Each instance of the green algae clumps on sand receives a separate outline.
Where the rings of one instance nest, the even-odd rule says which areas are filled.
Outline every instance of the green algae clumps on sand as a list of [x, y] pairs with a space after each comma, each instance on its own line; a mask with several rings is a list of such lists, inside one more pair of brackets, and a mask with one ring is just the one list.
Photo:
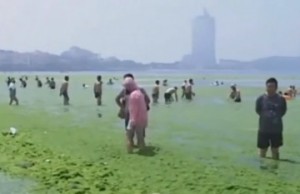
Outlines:
[[[105, 105], [99, 108], [103, 114], [101, 119], [97, 118], [98, 111], [94, 101], [81, 99], [93, 99], [89, 90], [82, 90], [81, 83], [94, 83], [94, 77], [88, 76], [72, 76], [72, 88], [70, 92], [72, 106], [66, 108], [61, 106], [57, 94], [45, 88], [40, 89], [32, 87], [19, 91], [21, 107], [8, 107], [5, 95], [0, 97], [1, 132], [0, 137], [0, 171], [6, 174], [31, 180], [37, 184], [32, 187], [31, 193], [43, 194], [47, 193], [94, 194], [196, 194], [219, 193], [226, 194], [239, 193], [243, 194], [272, 193], [300, 193], [300, 170], [298, 149], [300, 145], [298, 138], [300, 134], [297, 127], [298, 123], [293, 115], [300, 115], [299, 100], [291, 102], [286, 119], [285, 138], [286, 144], [282, 151], [282, 156], [295, 161], [294, 163], [280, 162], [278, 169], [270, 169], [267, 161], [265, 171], [259, 168], [260, 162], [256, 159], [255, 146], [257, 117], [253, 109], [254, 101], [257, 96], [263, 92], [262, 88], [242, 87], [245, 97], [240, 107], [229, 103], [216, 103], [212, 96], [223, 102], [223, 95], [228, 93], [228, 88], [204, 87], [194, 89], [197, 94], [194, 102], [188, 103], [181, 101], [167, 107], [162, 104], [151, 108], [149, 127], [146, 133], [148, 150], [131, 155], [126, 154], [124, 131], [124, 122], [117, 118], [118, 110], [113, 99], [120, 90], [105, 85], [103, 96]], [[180, 83], [186, 78], [168, 76], [169, 83]], [[17, 135], [13, 137], [6, 131], [12, 126], [18, 129]], [[143, 79], [143, 84], [151, 86], [154, 77]], [[34, 81], [28, 85], [36, 85]]]

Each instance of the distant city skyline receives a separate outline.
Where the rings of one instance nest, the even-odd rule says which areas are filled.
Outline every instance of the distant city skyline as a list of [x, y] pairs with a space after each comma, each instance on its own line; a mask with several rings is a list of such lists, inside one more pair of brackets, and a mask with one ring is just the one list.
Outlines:
[[75, 45], [99, 53], [104, 57], [113, 56], [123, 59], [129, 59], [144, 63], [153, 62], [168, 62], [179, 61], [184, 55], [192, 52], [191, 21], [197, 16], [202, 14], [202, 10], [206, 7], [209, 13], [215, 18], [216, 30], [216, 42], [215, 47], [217, 59], [233, 59], [246, 61], [269, 56], [300, 56], [300, 14], [299, 10], [300, 0], [226, 0], [155, 0], [147, 1], [125, 0], [88, 0], [84, 1], [76, 0], [12, 0], [8, 1], [0, 1], [0, 49], [20, 51], [21, 52], [38, 50], [58, 54]]

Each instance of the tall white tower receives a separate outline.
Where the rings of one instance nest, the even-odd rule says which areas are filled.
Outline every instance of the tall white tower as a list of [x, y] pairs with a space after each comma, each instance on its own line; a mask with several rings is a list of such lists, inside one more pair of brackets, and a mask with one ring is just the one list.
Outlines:
[[191, 60], [194, 66], [205, 66], [214, 65], [216, 64], [215, 47], [215, 22], [214, 18], [210, 16], [206, 10], [204, 8], [204, 12], [203, 15], [197, 17], [193, 20], [192, 31], [192, 47]]

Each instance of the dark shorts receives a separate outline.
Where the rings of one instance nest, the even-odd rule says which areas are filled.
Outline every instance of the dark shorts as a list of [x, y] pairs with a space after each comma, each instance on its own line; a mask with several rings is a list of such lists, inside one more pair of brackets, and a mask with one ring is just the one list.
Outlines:
[[159, 95], [157, 94], [152, 94], [152, 98], [154, 99], [158, 99]]
[[164, 95], [165, 101], [171, 101], [172, 95], [169, 93], [165, 93]]
[[63, 93], [63, 96], [65, 100], [69, 100], [69, 98], [68, 93]]
[[235, 99], [234, 102], [239, 103], [241, 102], [241, 99], [239, 98], [237, 99]]
[[262, 149], [266, 149], [270, 147], [273, 148], [278, 148], [282, 146], [283, 144], [283, 134], [281, 133], [270, 133], [258, 132], [257, 145], [258, 148]]
[[192, 93], [186, 93], [185, 96], [187, 100], [192, 100]]
[[97, 92], [93, 95], [95, 95], [95, 98], [97, 98], [101, 97], [101, 93], [99, 92]]

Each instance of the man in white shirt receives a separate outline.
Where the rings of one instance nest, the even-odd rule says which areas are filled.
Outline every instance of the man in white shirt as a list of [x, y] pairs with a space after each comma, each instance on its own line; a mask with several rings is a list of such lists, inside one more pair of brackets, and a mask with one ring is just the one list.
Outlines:
[[167, 104], [169, 104], [173, 102], [174, 101], [173, 94], [174, 94], [176, 102], [178, 101], [177, 89], [179, 88], [175, 87], [177, 86], [169, 88], [165, 91], [164, 96], [166, 105]]
[[16, 96], [16, 85], [15, 85], [16, 83], [14, 79], [12, 80], [11, 81], [9, 85], [9, 89], [10, 99], [9, 105], [12, 105], [13, 102], [15, 102], [17, 106], [19, 103], [19, 102]]

